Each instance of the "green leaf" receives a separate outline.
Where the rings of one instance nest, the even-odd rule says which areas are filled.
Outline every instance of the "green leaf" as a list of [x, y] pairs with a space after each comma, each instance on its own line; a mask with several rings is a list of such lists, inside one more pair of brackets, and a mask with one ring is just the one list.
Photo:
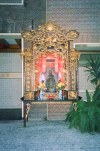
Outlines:
[[85, 68], [87, 68], [85, 71], [89, 74], [88, 77], [88, 81], [90, 78], [90, 82], [93, 84], [97, 85], [98, 83], [99, 80], [100, 82], [100, 61], [99, 57], [92, 58], [91, 55], [89, 59], [87, 59], [87, 63], [88, 62], [85, 66]]
[[87, 102], [91, 102], [91, 97], [88, 91], [89, 90], [86, 90], [86, 94]]
[[[86, 93], [87, 101], [84, 101], [82, 100], [78, 102], [77, 103], [75, 107], [77, 107], [77, 110], [75, 110], [73, 104], [71, 107], [69, 112], [67, 113], [66, 122], [68, 121], [69, 123], [69, 128], [74, 128], [78, 129], [82, 132], [92, 132], [97, 131], [95, 132], [100, 132], [100, 106], [96, 103], [99, 102], [100, 104], [100, 95], [99, 93], [100, 87], [96, 87], [96, 90], [95, 90], [93, 95], [91, 99], [91, 96], [87, 90], [86, 89]], [[91, 100], [92, 98], [92, 102]]]

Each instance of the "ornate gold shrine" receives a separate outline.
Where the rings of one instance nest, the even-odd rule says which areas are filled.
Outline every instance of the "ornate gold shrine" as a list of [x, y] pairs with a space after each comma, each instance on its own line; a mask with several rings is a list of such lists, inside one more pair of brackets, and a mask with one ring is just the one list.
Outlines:
[[76, 30], [71, 30], [67, 32], [57, 25], [50, 21], [34, 30], [26, 31], [22, 33], [22, 37], [24, 38], [25, 42], [25, 46], [24, 53], [23, 51], [22, 55], [24, 58], [24, 78], [25, 92], [25, 96], [27, 100], [31, 100], [32, 98], [34, 101], [34, 92], [37, 91], [37, 88], [39, 84], [41, 75], [45, 77], [44, 79], [46, 78], [48, 70], [52, 69], [56, 77], [56, 81], [58, 81], [57, 77], [60, 77], [65, 84], [66, 85], [65, 90], [69, 91], [68, 92], [68, 97], [71, 98], [76, 98], [77, 96], [77, 72], [78, 66], [79, 54], [74, 48], [70, 48], [70, 41], [72, 41], [76, 38], [78, 38], [79, 34]]

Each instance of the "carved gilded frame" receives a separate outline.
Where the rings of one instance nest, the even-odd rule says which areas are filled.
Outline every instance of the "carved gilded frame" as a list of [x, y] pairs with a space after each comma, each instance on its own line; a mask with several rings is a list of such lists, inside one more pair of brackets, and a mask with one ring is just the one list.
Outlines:
[[25, 92], [25, 96], [27, 100], [35, 99], [34, 98], [34, 92], [36, 89], [35, 78], [37, 69], [36, 60], [39, 54], [41, 53], [45, 55], [48, 51], [51, 51], [51, 47], [54, 52], [54, 53], [59, 54], [59, 53], [63, 56], [66, 61], [64, 69], [65, 69], [65, 78], [64, 76], [66, 83], [66, 90], [75, 91], [77, 91], [77, 77], [76, 72], [77, 74], [78, 64], [79, 54], [74, 48], [70, 49], [69, 42], [70, 41], [75, 40], [73, 39], [78, 38], [79, 33], [76, 31], [72, 30], [68, 32], [67, 32], [51, 22], [48, 22], [48, 23], [42, 26], [39, 26], [37, 30], [26, 31], [22, 33], [23, 38], [29, 43], [28, 46], [29, 47], [25, 49], [22, 55], [23, 55], [24, 59], [24, 74]]

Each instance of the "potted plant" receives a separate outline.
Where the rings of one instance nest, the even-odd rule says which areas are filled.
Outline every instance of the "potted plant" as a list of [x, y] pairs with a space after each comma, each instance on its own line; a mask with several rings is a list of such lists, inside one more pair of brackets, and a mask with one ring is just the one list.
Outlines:
[[88, 62], [85, 67], [88, 69], [84, 70], [89, 73], [88, 78], [89, 78], [91, 83], [96, 85], [96, 87], [94, 93], [92, 97], [91, 96], [87, 90], [86, 91], [86, 101], [82, 100], [82, 99], [78, 102], [73, 103], [73, 104], [70, 109], [70, 110], [67, 115], [66, 120], [67, 121], [69, 121], [69, 127], [71, 128], [73, 127], [78, 129], [82, 132], [92, 132], [97, 131], [95, 132], [100, 132], [100, 59], [97, 57], [93, 59], [91, 56], [87, 61], [89, 61]]
[[73, 127], [80, 130], [82, 132], [92, 132], [97, 131], [95, 132], [100, 132], [100, 99], [99, 95], [100, 91], [100, 87], [97, 87], [92, 97], [91, 96], [87, 90], [86, 91], [86, 99], [87, 97], [86, 101], [83, 101], [82, 99], [78, 102], [73, 103], [73, 104], [70, 109], [70, 110], [67, 114], [66, 121], [70, 122], [69, 123], [69, 128], [73, 128]]

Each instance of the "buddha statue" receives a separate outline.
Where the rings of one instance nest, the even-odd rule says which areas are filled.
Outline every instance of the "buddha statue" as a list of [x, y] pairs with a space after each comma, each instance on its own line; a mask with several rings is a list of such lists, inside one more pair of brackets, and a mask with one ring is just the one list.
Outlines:
[[56, 88], [56, 83], [54, 75], [52, 74], [52, 70], [49, 70], [49, 73], [47, 78], [46, 83], [47, 92], [55, 92]]

